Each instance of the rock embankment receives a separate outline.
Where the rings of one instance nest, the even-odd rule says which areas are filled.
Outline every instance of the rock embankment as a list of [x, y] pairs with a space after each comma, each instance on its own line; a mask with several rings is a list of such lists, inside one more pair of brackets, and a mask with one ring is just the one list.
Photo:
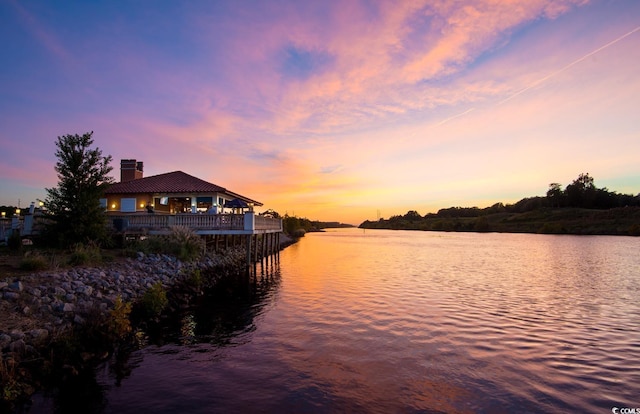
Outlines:
[[20, 359], [36, 353], [38, 347], [59, 333], [84, 323], [88, 315], [97, 312], [107, 313], [119, 297], [124, 302], [133, 301], [141, 296], [156, 283], [160, 283], [165, 287], [171, 286], [197, 269], [203, 270], [233, 265], [234, 254], [208, 257], [195, 263], [184, 263], [172, 256], [164, 255], [138, 253], [136, 258], [128, 258], [103, 267], [87, 268], [74, 268], [51, 272], [42, 272], [26, 276], [14, 281], [0, 281], [0, 313], [4, 319], [0, 328], [0, 358]]

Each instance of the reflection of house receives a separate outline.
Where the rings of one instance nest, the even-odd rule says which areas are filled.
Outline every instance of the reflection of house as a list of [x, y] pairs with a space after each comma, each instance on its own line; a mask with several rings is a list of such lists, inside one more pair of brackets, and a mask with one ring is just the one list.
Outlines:
[[224, 204], [236, 199], [243, 201], [250, 207], [263, 205], [261, 203], [180, 171], [171, 172], [143, 178], [143, 164], [134, 160], [121, 160], [121, 182], [111, 185], [105, 192], [105, 197], [101, 201], [108, 212], [127, 213], [146, 212], [152, 209], [157, 214], [168, 214], [206, 212], [210, 210], [217, 212], [232, 212], [228, 209], [224, 211]]

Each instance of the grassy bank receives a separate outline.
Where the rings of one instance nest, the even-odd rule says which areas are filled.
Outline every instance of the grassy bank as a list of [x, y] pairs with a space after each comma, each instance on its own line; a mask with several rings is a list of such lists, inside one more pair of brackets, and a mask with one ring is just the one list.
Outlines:
[[446, 217], [430, 216], [424, 217], [398, 216], [388, 220], [366, 221], [360, 225], [361, 228], [380, 229], [393, 229], [435, 231], [492, 232], [556, 234], [593, 235], [621, 235], [640, 236], [640, 207], [624, 207], [604, 210], [572, 208], [562, 208], [556, 209], [546, 208], [520, 213], [503, 213], [487, 214], [476, 217]]

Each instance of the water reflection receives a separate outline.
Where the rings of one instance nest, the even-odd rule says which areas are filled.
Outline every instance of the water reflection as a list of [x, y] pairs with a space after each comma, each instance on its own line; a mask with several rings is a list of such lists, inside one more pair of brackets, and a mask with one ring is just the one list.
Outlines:
[[609, 412], [612, 406], [634, 407], [640, 394], [640, 302], [636, 301], [640, 286], [640, 238], [586, 237], [504, 234], [467, 234], [342, 230], [305, 236], [301, 242], [286, 249], [281, 258], [281, 267], [270, 275], [257, 270], [255, 279], [230, 281], [193, 308], [187, 308], [166, 320], [158, 332], [145, 332], [150, 345], [124, 359], [134, 371], [124, 369], [120, 388], [106, 365], [97, 382], [108, 388], [105, 412], [205, 413], [216, 412], [561, 412]]
[[[207, 343], [217, 346], [237, 345], [240, 339], [247, 340], [246, 334], [255, 330], [255, 319], [261, 315], [265, 307], [270, 305], [275, 299], [280, 282], [280, 272], [279, 265], [257, 264], [248, 274], [227, 276], [219, 280], [213, 288], [209, 289], [201, 296], [179, 311], [166, 316], [158, 323], [150, 325], [139, 332], [139, 336], [144, 338], [144, 344], [159, 346], [169, 344], [188, 345], [202, 343]], [[209, 277], [205, 273], [202, 277]]]

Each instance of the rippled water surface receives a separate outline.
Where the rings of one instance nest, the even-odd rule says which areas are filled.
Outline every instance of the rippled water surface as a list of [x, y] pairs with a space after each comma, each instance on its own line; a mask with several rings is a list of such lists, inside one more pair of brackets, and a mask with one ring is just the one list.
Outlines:
[[105, 366], [97, 375], [104, 390], [104, 413], [310, 412], [429, 412], [611, 412], [611, 407], [640, 407], [640, 238], [416, 232], [350, 229], [310, 234], [281, 253], [279, 267], [269, 269], [270, 276], [248, 287], [250, 300], [238, 299], [231, 316], [201, 310], [183, 320], [182, 335], [162, 346], [153, 345], [132, 354], [127, 363], [131, 370], [116, 377], [111, 366]]

